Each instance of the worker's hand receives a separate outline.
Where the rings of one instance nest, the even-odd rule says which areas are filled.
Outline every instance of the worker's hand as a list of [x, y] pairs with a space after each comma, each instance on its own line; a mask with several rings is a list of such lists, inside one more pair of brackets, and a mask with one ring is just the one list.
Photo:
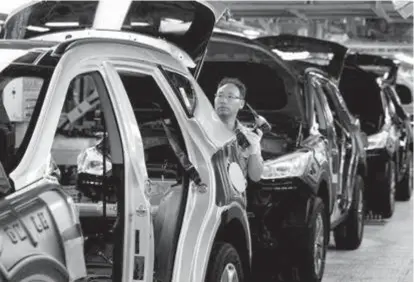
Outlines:
[[250, 154], [261, 154], [261, 146], [260, 142], [263, 135], [263, 132], [259, 129], [254, 130], [256, 131], [247, 130], [243, 131], [243, 134], [247, 137], [245, 138], [249, 141], [250, 145], [248, 148]]

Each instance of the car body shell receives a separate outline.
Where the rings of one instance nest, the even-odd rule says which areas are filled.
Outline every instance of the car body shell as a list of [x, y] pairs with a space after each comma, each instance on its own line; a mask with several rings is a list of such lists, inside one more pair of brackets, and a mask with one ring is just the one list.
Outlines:
[[[214, 235], [218, 228], [220, 215], [227, 211], [225, 220], [238, 219], [248, 235], [248, 227], [246, 214], [240, 202], [228, 200], [219, 207], [214, 204], [216, 190], [228, 190], [220, 180], [216, 181], [211, 158], [219, 149], [234, 141], [234, 136], [227, 131], [212, 109], [208, 101], [190, 74], [182, 57], [173, 52], [178, 50], [179, 54], [184, 54], [184, 61], [190, 61], [184, 51], [159, 41], [150, 37], [135, 35], [135, 42], [131, 43], [132, 34], [125, 40], [108, 39], [112, 36], [107, 34], [104, 36], [99, 36], [93, 40], [73, 40], [57, 46], [52, 52], [52, 56], [61, 57], [57, 65], [37, 123], [30, 142], [21, 161], [10, 174], [15, 189], [19, 191], [33, 190], [42, 180], [50, 163], [43, 156], [52, 149], [53, 133], [57, 123], [59, 109], [64, 97], [56, 94], [66, 87], [69, 79], [77, 73], [93, 69], [103, 73], [109, 81], [110, 89], [124, 93], [111, 64], [123, 65], [125, 61], [129, 61], [129, 66], [144, 68], [153, 75], [166, 93], [172, 93], [170, 86], [160, 72], [159, 65], [185, 76], [195, 85], [198, 101], [204, 107], [198, 107], [190, 120], [175, 97], [167, 97], [179, 121], [187, 142], [189, 157], [210, 189], [203, 195], [196, 189], [189, 188], [190, 193], [188, 207], [198, 206], [195, 211], [192, 207], [188, 212], [182, 229], [187, 230], [191, 227], [191, 232], [183, 232], [177, 250], [176, 264], [172, 281], [201, 281], [205, 274], [209, 251], [212, 246]], [[115, 115], [119, 116], [120, 132], [125, 144], [132, 144], [124, 146], [126, 174], [126, 182], [129, 187], [140, 187], [139, 191], [126, 189], [126, 199], [137, 199], [126, 203], [125, 216], [134, 220], [126, 225], [125, 230], [123, 261], [123, 281], [141, 281], [132, 278], [133, 260], [133, 230], [140, 230], [143, 237], [139, 243], [142, 254], [146, 261], [143, 281], [152, 281], [152, 269], [154, 252], [152, 234], [152, 227], [149, 214], [149, 204], [144, 195], [146, 173], [142, 153], [142, 146], [138, 145], [141, 139], [135, 119], [125, 94], [116, 96], [111, 92]], [[55, 43], [14, 41], [4, 42], [3, 46], [9, 44], [8, 48], [15, 48], [17, 44], [20, 49], [38, 48], [46, 52]], [[147, 215], [140, 219], [136, 211], [137, 207], [143, 207], [142, 212]], [[249, 236], [246, 236], [245, 249], [250, 250]], [[221, 172], [223, 178], [227, 179], [226, 173]], [[193, 248], [183, 248], [184, 244]], [[16, 192], [10, 196], [15, 198]], [[97, 45], [100, 51], [96, 52]], [[47, 116], [48, 122], [44, 122]], [[139, 156], [133, 158], [127, 156]], [[85, 36], [91, 37], [90, 33]], [[77, 256], [76, 252], [71, 254]]]
[[[201, 88], [197, 88], [195, 81], [181, 63], [173, 59], [161, 50], [156, 50], [152, 47], [136, 44], [132, 47], [127, 41], [121, 42], [106, 38], [99, 40], [89, 40], [69, 46], [57, 65], [37, 123], [30, 142], [21, 161], [10, 174], [16, 190], [23, 191], [34, 189], [43, 178], [50, 161], [43, 157], [51, 150], [54, 133], [60, 114], [60, 110], [65, 96], [59, 95], [76, 74], [95, 69], [104, 73], [112, 83], [108, 83], [108, 88], [119, 93], [123, 93], [111, 65], [142, 66], [153, 72], [166, 92], [172, 94], [169, 100], [185, 136], [190, 159], [209, 188], [204, 195], [189, 187], [188, 207], [199, 207], [195, 210], [189, 208], [182, 230], [191, 230], [191, 232], [184, 232], [177, 248], [176, 266], [173, 281], [199, 281], [206, 271], [209, 250], [212, 246], [214, 235], [218, 228], [220, 215], [227, 210], [232, 210], [231, 216], [238, 210], [238, 218], [243, 224], [248, 232], [247, 218], [240, 201], [234, 201], [233, 188], [225, 186], [222, 181], [229, 183], [226, 173], [221, 172], [223, 179], [216, 180], [216, 176], [212, 169], [225, 159], [213, 163], [212, 159], [219, 149], [235, 141], [235, 137], [227, 130], [216, 115], [207, 99], [203, 95]], [[126, 182], [129, 187], [140, 187], [144, 189], [146, 176], [144, 157], [139, 157], [143, 149], [140, 143], [141, 137], [127, 97], [111, 94], [111, 98], [123, 140], [126, 172]], [[158, 64], [183, 74], [194, 83], [197, 91], [198, 103], [203, 106], [198, 107], [191, 119], [188, 118], [182, 106], [173, 93], [168, 83], [158, 70]], [[133, 246], [132, 238], [133, 230], [140, 230], [144, 235], [140, 244], [141, 251], [148, 260], [144, 281], [149, 281], [152, 263], [151, 258], [153, 253], [150, 215], [148, 214], [139, 221], [125, 227], [124, 272], [130, 274], [133, 261], [126, 259], [131, 253]], [[143, 206], [149, 211], [149, 204], [144, 195], [144, 190], [135, 191], [129, 188], [125, 190], [127, 199], [137, 198], [141, 201], [128, 201], [126, 215], [134, 215], [136, 207]], [[216, 205], [216, 192], [221, 190], [226, 191], [226, 200], [220, 207]], [[80, 58], [90, 58], [84, 60], [83, 64], [79, 64]], [[131, 281], [128, 275], [124, 275], [125, 281]], [[98, 45], [102, 56], [95, 51]], [[166, 56], [171, 63], [166, 64]], [[124, 63], [125, 59], [129, 59], [129, 63]], [[11, 194], [11, 199], [17, 195]], [[118, 50], [122, 45], [122, 51]]]

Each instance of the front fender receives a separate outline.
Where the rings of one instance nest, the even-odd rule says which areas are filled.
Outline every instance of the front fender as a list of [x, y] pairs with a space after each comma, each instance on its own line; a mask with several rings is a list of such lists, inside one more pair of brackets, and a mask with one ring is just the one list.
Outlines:
[[[317, 195], [321, 193], [321, 189], [328, 189], [326, 191], [329, 203], [329, 211], [332, 212], [335, 199], [337, 195], [335, 189], [332, 189], [332, 177], [330, 171], [329, 163], [326, 160], [317, 166], [311, 163], [307, 174], [304, 174], [302, 180], [308, 185], [311, 190], [313, 195]], [[314, 174], [310, 173], [310, 170], [312, 170], [312, 166], [314, 166]]]
[[219, 207], [216, 211], [215, 220], [215, 225], [212, 229], [209, 236], [202, 235], [204, 237], [199, 239], [201, 244], [196, 251], [198, 254], [195, 258], [194, 265], [196, 266], [193, 270], [193, 281], [204, 281], [206, 277], [209, 263], [211, 258], [211, 253], [215, 242], [227, 242], [233, 245], [239, 253], [247, 272], [251, 270], [252, 248], [250, 229], [246, 211], [243, 206], [236, 202], [232, 202], [231, 204], [223, 207]]
[[70, 281], [71, 278], [64, 265], [57, 260], [51, 257], [39, 254], [35, 254], [26, 257], [17, 263], [9, 271], [5, 270], [3, 265], [0, 265], [0, 270], [2, 281], [8, 281], [12, 282], [27, 281], [39, 280], [52, 281]]
[[219, 229], [219, 236], [222, 227], [228, 226], [230, 224], [235, 221], [239, 222], [241, 225], [243, 230], [243, 234], [239, 234], [239, 237], [243, 235], [245, 243], [244, 242], [245, 249], [246, 247], [249, 262], [248, 262], [251, 267], [252, 251], [252, 242], [250, 234], [250, 230], [249, 223], [246, 211], [242, 206], [238, 205], [232, 205], [229, 209], [225, 210], [222, 214], [221, 221], [222, 219], [221, 225]]

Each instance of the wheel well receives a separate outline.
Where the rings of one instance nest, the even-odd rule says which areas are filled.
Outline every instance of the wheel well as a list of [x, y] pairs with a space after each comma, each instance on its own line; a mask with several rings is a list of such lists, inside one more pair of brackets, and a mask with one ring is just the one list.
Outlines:
[[231, 244], [235, 247], [237, 251], [240, 256], [244, 270], [247, 275], [250, 273], [250, 267], [249, 250], [248, 252], [246, 233], [244, 228], [240, 221], [236, 219], [232, 219], [230, 222], [221, 225], [215, 238], [215, 242], [226, 242]]
[[331, 200], [330, 199], [330, 195], [328, 189], [328, 184], [325, 182], [327, 181], [322, 181], [320, 184], [317, 195], [320, 199], [321, 198], [324, 204], [327, 217], [329, 223], [330, 208], [330, 204]]

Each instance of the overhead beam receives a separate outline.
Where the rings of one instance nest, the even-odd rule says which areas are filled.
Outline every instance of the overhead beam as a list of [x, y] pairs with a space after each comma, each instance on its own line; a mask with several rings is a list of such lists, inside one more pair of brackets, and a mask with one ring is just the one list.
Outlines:
[[[362, 12], [354, 12], [342, 13], [334, 12], [314, 13], [310, 13], [306, 14], [307, 20], [320, 19], [324, 19], [326, 18], [331, 19], [335, 19], [347, 17], [355, 17], [368, 18], [366, 19], [373, 18], [379, 18], [373, 11], [367, 12], [360, 11]], [[256, 18], [263, 17], [267, 18], [270, 17], [282, 19], [298, 19], [295, 15], [280, 11], [264, 10], [262, 11], [248, 12], [238, 13], [234, 13], [234, 16], [248, 18]], [[392, 19], [392, 23], [404, 23], [411, 24], [412, 20], [408, 19], [404, 19], [400, 17], [396, 18], [397, 17], [389, 17]]]
[[398, 0], [400, 1], [394, 0], [393, 3], [394, 6], [397, 12], [405, 19], [406, 19], [413, 16], [413, 2], [410, 0]]
[[360, 42], [362, 43], [356, 42], [351, 42], [343, 44], [350, 48], [355, 49], [365, 49], [386, 50], [413, 50], [413, 45], [411, 44], [391, 43], [387, 43], [377, 44], [369, 42]]
[[277, 30], [275, 32], [275, 26], [273, 26], [273, 19], [270, 19], [258, 18], [257, 21], [260, 26], [268, 33], [270, 34], [275, 33], [279, 33], [279, 30], [277, 26], [276, 25]]
[[376, 15], [380, 18], [381, 18], [385, 19], [387, 23], [391, 23], [392, 21], [392, 20], [387, 13], [383, 7], [383, 6], [381, 1], [377, 1], [372, 9]]
[[[376, 18], [378, 17], [370, 11], [369, 12], [359, 11], [348, 11], [347, 13], [331, 11], [331, 12], [306, 13], [306, 18], [308, 19], [318, 17], [320, 18], [325, 17], [341, 17], [341, 18], [353, 16], [357, 17]], [[287, 13], [286, 11], [264, 10], [259, 11], [248, 11], [241, 13], [234, 13], [234, 16], [243, 17], [276, 17], [287, 18], [291, 17], [292, 18], [297, 17], [293, 14]]]
[[[278, 1], [261, 3], [255, 2], [245, 2], [241, 1], [233, 4], [228, 4], [230, 9], [235, 12], [250, 10], [248, 11], [263, 10], [284, 10], [289, 9], [301, 11], [301, 10], [312, 11], [349, 11], [351, 5], [354, 10], [362, 9], [369, 10], [372, 8], [372, 4], [364, 2], [357, 2], [354, 4], [340, 4], [332, 5], [334, 4], [326, 5], [319, 5], [313, 4], [315, 5], [287, 4], [282, 4]], [[292, 2], [295, 3], [295, 1]]]
[[288, 9], [288, 13], [289, 12], [297, 17], [302, 20], [307, 21], [308, 21], [308, 19], [306, 15], [300, 12], [296, 9]]
[[240, 1], [230, 1], [226, 2], [233, 14], [242, 17], [259, 17], [263, 16], [284, 17], [297, 17], [303, 20], [308, 20], [317, 17], [321, 18], [328, 16], [332, 19], [332, 15], [344, 17], [353, 16], [357, 16], [369, 18], [382, 18], [389, 22], [404, 22], [404, 18], [400, 15], [391, 1], [326, 1], [313, 1]]

